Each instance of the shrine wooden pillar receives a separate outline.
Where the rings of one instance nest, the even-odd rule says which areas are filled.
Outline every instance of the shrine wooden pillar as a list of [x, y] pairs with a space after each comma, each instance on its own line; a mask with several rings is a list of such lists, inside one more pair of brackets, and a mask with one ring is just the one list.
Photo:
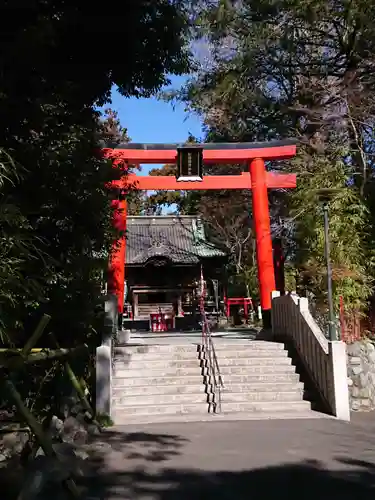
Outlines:
[[127, 204], [124, 195], [120, 195], [119, 199], [113, 200], [111, 205], [113, 210], [113, 226], [120, 234], [120, 236], [113, 244], [112, 252], [110, 257], [109, 268], [108, 289], [109, 293], [117, 296], [117, 301], [118, 313], [122, 316], [124, 308], [125, 271], [126, 255], [126, 228]]
[[250, 169], [252, 193], [252, 204], [254, 225], [256, 241], [256, 247], [258, 270], [258, 276], [260, 296], [260, 301], [262, 310], [263, 324], [266, 329], [271, 326], [271, 293], [276, 289], [275, 284], [275, 277], [273, 261], [273, 255], [271, 233], [269, 208], [267, 182], [267, 175], [265, 167], [264, 160], [260, 158], [256, 158], [250, 162]]

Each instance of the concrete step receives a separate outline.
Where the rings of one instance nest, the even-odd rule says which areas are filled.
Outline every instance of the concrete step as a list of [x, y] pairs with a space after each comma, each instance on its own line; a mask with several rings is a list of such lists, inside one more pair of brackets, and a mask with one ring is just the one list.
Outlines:
[[144, 355], [154, 353], [166, 354], [173, 353], [190, 353], [197, 352], [198, 348], [197, 345], [191, 344], [181, 344], [177, 345], [169, 344], [161, 344], [159, 345], [153, 344], [151, 345], [125, 346], [116, 346], [114, 349], [114, 355], [133, 355], [137, 353]]
[[222, 402], [222, 413], [241, 412], [280, 412], [294, 412], [303, 411], [311, 409], [311, 402], [295, 398], [294, 400], [286, 401], [250, 401], [228, 402]]
[[[203, 383], [204, 379], [201, 374], [197, 374], [190, 376], [157, 376], [153, 375], [149, 376], [128, 377], [128, 370], [125, 370], [118, 374], [113, 377], [113, 387], [136, 387], [148, 385], [151, 386], [167, 385], [176, 386], [182, 386], [192, 384], [198, 385]], [[121, 376], [121, 373], [125, 373], [125, 376]]]
[[[194, 359], [178, 360], [133, 360], [133, 359], [128, 362], [119, 361], [115, 361], [115, 371], [124, 369], [135, 370], [140, 370], [143, 374], [146, 371], [163, 369], [167, 369], [171, 370], [176, 369], [197, 369], [201, 366], [208, 366], [208, 359], [199, 360], [198, 357]], [[288, 356], [273, 357], [267, 356], [241, 357], [236, 359], [222, 358], [218, 359], [219, 367], [223, 372], [231, 367], [245, 367], [250, 365], [254, 366], [265, 365], [291, 365], [292, 361]]]
[[[116, 359], [114, 362], [115, 369], [134, 369], [141, 370], [167, 368], [197, 367], [209, 364], [209, 360], [206, 354], [206, 357], [200, 358], [198, 356], [184, 359], [164, 359], [132, 358], [127, 360], [123, 359]], [[290, 365], [292, 362], [290, 358], [283, 354], [280, 356], [274, 356], [267, 354], [267, 356], [239, 356], [238, 358], [218, 357], [219, 367], [230, 366], [241, 366], [265, 364], [283, 364]]]
[[181, 380], [181, 384], [159, 385], [144, 385], [140, 386], [114, 385], [113, 390], [113, 397], [121, 396], [146, 395], [156, 395], [179, 394], [192, 394], [201, 392], [204, 392], [205, 388], [202, 377], [200, 377], [200, 383], [186, 384], [182, 378]]
[[[187, 354], [203, 350], [202, 344], [153, 344], [151, 345], [123, 346], [115, 346], [114, 351], [115, 356], [134, 355], [138, 354], [143, 356], [148, 355], [172, 355], [178, 355], [182, 357]], [[214, 338], [213, 339], [215, 350], [219, 352], [237, 353], [238, 354], [243, 352], [264, 350], [273, 351], [281, 351], [285, 350], [284, 344], [264, 341], [249, 341], [245, 343], [239, 342], [226, 343]]]
[[[285, 350], [285, 346], [283, 343], [279, 343], [266, 341], [259, 341], [237, 342], [233, 342], [229, 343], [223, 342], [213, 337], [213, 341], [214, 347], [216, 351], [240, 351], [263, 350], [270, 350], [274, 351], [281, 350]], [[199, 344], [198, 349], [203, 349]]]
[[[148, 377], [177, 377], [186, 376], [203, 375], [207, 374], [207, 368], [201, 367], [197, 363], [197, 366], [182, 366], [158, 368], [153, 367], [133, 369], [133, 367], [128, 368], [115, 365], [114, 370], [115, 376], [125, 378]], [[224, 378], [226, 374], [234, 375], [258, 373], [289, 373], [295, 371], [295, 367], [291, 365], [291, 360], [287, 358], [277, 361], [271, 358], [257, 358], [253, 364], [236, 366], [220, 366], [220, 371]]]
[[292, 364], [290, 358], [282, 358], [278, 360], [271, 358], [256, 358], [249, 362], [242, 360], [237, 364], [222, 364], [219, 360], [219, 369], [222, 374], [237, 374], [246, 373], [250, 370], [260, 368], [260, 369], [277, 368], [284, 368], [295, 371], [295, 368]]
[[126, 360], [124, 361], [132, 360], [138, 360], [136, 361], [145, 360], [171, 360], [175, 361], [182, 360], [197, 359], [201, 353], [196, 350], [191, 351], [181, 352], [174, 352], [172, 351], [168, 353], [152, 352], [142, 354], [137, 352], [133, 353], [118, 353], [114, 354], [114, 360]]
[[282, 383], [297, 382], [300, 380], [300, 376], [294, 370], [290, 369], [290, 370], [282, 372], [277, 370], [268, 372], [252, 373], [244, 375], [232, 374], [226, 374], [225, 378], [223, 375], [224, 383], [229, 386], [235, 386], [239, 385], [243, 386], [246, 391], [250, 387], [254, 387], [254, 384], [271, 384], [271, 386], [278, 382]]
[[[207, 374], [207, 369], [198, 367], [197, 368], [193, 367], [183, 368], [170, 368], [150, 370], [115, 369], [114, 372], [115, 377], [131, 379], [140, 378], [151, 378], [155, 379], [154, 383], [159, 383], [156, 379], [173, 377], [189, 377], [203, 375]], [[285, 373], [295, 373], [295, 367], [290, 364], [273, 364], [253, 364], [242, 367], [222, 367], [221, 372], [224, 377], [228, 375], [233, 376], [244, 376], [256, 374], [269, 374], [276, 373], [280, 374]], [[185, 383], [189, 383], [187, 379]]]
[[[216, 351], [217, 356], [219, 361], [227, 359], [239, 360], [245, 358], [249, 358], [253, 359], [256, 357], [271, 357], [279, 359], [279, 358], [288, 357], [288, 352], [285, 350], [278, 350], [256, 349], [240, 351], [242, 350], [234, 351]], [[199, 353], [200, 357], [207, 354], [204, 350]]]
[[169, 377], [169, 376], [173, 377], [190, 376], [199, 375], [203, 374], [206, 370], [200, 367], [198, 361], [197, 362], [196, 366], [186, 366], [182, 365], [174, 367], [170, 367], [166, 366], [154, 369], [152, 365], [147, 367], [141, 368], [134, 368], [130, 366], [127, 368], [122, 365], [115, 364], [114, 368], [114, 372], [115, 376], [131, 378], [140, 377]]
[[274, 380], [278, 381], [287, 380], [292, 380], [299, 381], [299, 376], [295, 371], [295, 367], [291, 365], [279, 366], [274, 366], [270, 365], [266, 366], [251, 366], [246, 367], [245, 373], [235, 371], [231, 373], [221, 373], [225, 385], [227, 380], [229, 384], [233, 384], [246, 383], [250, 384], [256, 381], [260, 382]]
[[195, 369], [199, 369], [201, 361], [197, 357], [183, 360], [157, 359], [150, 360], [146, 359], [139, 360], [131, 359], [128, 364], [119, 360], [115, 361], [115, 365], [116, 369], [120, 369], [124, 368], [129, 367], [129, 369], [146, 370], [167, 368], [173, 368], [194, 367]]
[[[247, 374], [227, 374], [224, 378], [224, 384], [233, 385], [243, 385], [243, 386], [266, 382], [268, 383], [287, 382], [298, 382], [300, 378], [298, 374], [294, 371], [290, 370], [291, 366], [286, 372], [285, 367], [267, 367], [267, 372], [263, 369], [258, 373], [253, 371]], [[199, 385], [205, 382], [204, 376], [200, 375], [176, 377], [177, 376], [159, 376], [141, 377], [130, 378], [126, 376], [124, 377], [118, 375], [113, 378], [113, 387], [124, 387], [155, 386], [161, 385], [165, 386], [169, 385], [174, 386], [187, 386], [191, 384]]]
[[[197, 350], [197, 346], [190, 346], [190, 350], [176, 351], [169, 349], [165, 351], [154, 350], [143, 352], [136, 350], [132, 351], [127, 348], [117, 348], [114, 354], [114, 360], [117, 362], [124, 362], [128, 364], [131, 361], [168, 361], [182, 361], [200, 358], [204, 356], [204, 350]], [[243, 346], [236, 348], [232, 345], [228, 345], [228, 348], [219, 348], [215, 347], [219, 360], [223, 359], [232, 359], [260, 357], [270, 357], [274, 358], [287, 357], [288, 355], [287, 351], [283, 349], [265, 348], [242, 348]], [[153, 347], [171, 347], [169, 346], [150, 346]], [[282, 344], [273, 344], [275, 345], [283, 347]], [[118, 349], [124, 349], [124, 351], [118, 351]]]
[[181, 363], [190, 362], [194, 360], [196, 361], [202, 358], [198, 352], [188, 354], [190, 355], [182, 357], [175, 355], [168, 357], [157, 355], [147, 355], [143, 356], [137, 355], [128, 357], [124, 356], [117, 356], [113, 358], [114, 363], [123, 363], [127, 365], [131, 363], [141, 363], [139, 362], [148, 363], [160, 362], [167, 363]]
[[241, 366], [250, 365], [292, 365], [292, 359], [287, 356], [273, 356], [267, 353], [262, 356], [246, 357], [243, 358], [233, 359], [220, 358], [218, 355], [218, 360], [219, 366], [224, 365], [222, 366], [235, 365]]
[[207, 401], [208, 403], [208, 396], [204, 391], [204, 387], [202, 384], [201, 390], [195, 393], [171, 394], [156, 394], [152, 395], [148, 394], [136, 395], [113, 395], [113, 403], [115, 407], [122, 406], [126, 412], [126, 407], [130, 406], [132, 407], [141, 405], [153, 407], [152, 406], [175, 404], [205, 404], [208, 412]]
[[224, 386], [223, 393], [244, 393], [251, 392], [255, 393], [260, 392], [267, 392], [300, 391], [304, 391], [304, 384], [298, 381], [298, 374], [296, 377], [297, 382], [292, 379], [291, 381], [283, 381], [285, 382], [278, 381], [274, 383], [270, 383], [267, 381], [263, 382], [259, 381], [252, 382], [234, 383], [230, 380], [228, 378], [224, 379]]
[[[207, 351], [193, 351], [189, 352], [176, 353], [172, 352], [167, 355], [164, 353], [153, 352], [144, 354], [137, 353], [133, 354], [117, 354], [113, 357], [115, 362], [124, 362], [129, 363], [129, 361], [134, 362], [144, 361], [151, 362], [156, 361], [175, 362], [179, 361], [183, 362], [195, 359], [200, 359], [206, 355], [207, 357]], [[232, 347], [231, 351], [224, 350], [217, 353], [219, 360], [231, 359], [235, 360], [244, 358], [265, 357], [265, 356], [270, 357], [279, 358], [288, 356], [288, 352], [284, 350], [251, 349], [247, 350], [239, 350], [235, 351]]]
[[[116, 407], [120, 406], [123, 407], [144, 405], [152, 406], [172, 404], [182, 404], [205, 403], [213, 401], [213, 395], [209, 395], [205, 394], [203, 385], [201, 390], [195, 393], [169, 394], [137, 394], [131, 395], [115, 394], [113, 397], [113, 403]], [[303, 400], [303, 390], [296, 390], [277, 392], [264, 391], [264, 392], [233, 393], [224, 390], [221, 394], [221, 398], [222, 404], [231, 403], [266, 402], [276, 401], [279, 402], [294, 402]]]
[[131, 416], [127, 415], [121, 411], [114, 411], [112, 418], [116, 426], [133, 425], [139, 426], [140, 424], [171, 423], [206, 422], [213, 423], [223, 421], [237, 421], [260, 420], [280, 420], [319, 419], [323, 418], [332, 419], [333, 417], [305, 408], [297, 411], [288, 411], [288, 409], [267, 411], [238, 412], [214, 414], [210, 413], [185, 414], [171, 415], [141, 415]]
[[303, 389], [301, 390], [280, 391], [274, 392], [268, 391], [242, 392], [236, 393], [225, 390], [221, 391], [221, 398], [222, 404], [226, 403], [230, 403], [267, 402], [275, 401], [282, 402], [291, 402], [302, 401], [304, 393]]
[[235, 359], [223, 358], [219, 358], [218, 361], [219, 367], [227, 367], [242, 366], [266, 364], [267, 365], [271, 364], [290, 365], [292, 362], [292, 360], [286, 356], [272, 357], [268, 355], [267, 357], [262, 356], [246, 357], [242, 357]]
[[208, 413], [208, 406], [204, 399], [201, 403], [173, 404], [163, 404], [151, 405], [147, 404], [139, 405], [139, 404], [130, 406], [126, 405], [114, 405], [113, 411], [115, 415], [121, 412], [125, 415], [131, 416], [140, 415], [151, 417], [153, 415], [180, 415], [192, 413], [201, 413], [203, 414]]

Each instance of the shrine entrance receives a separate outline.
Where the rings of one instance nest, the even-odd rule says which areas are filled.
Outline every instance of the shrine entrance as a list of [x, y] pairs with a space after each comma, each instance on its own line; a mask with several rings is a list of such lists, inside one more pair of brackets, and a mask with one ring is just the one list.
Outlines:
[[[252, 190], [252, 209], [255, 233], [260, 299], [264, 326], [269, 328], [271, 313], [271, 294], [276, 288], [268, 197], [268, 189], [292, 188], [296, 187], [296, 174], [282, 174], [266, 171], [265, 162], [293, 158], [296, 153], [295, 141], [285, 140], [265, 143], [212, 143], [187, 145], [165, 144], [140, 144], [126, 143], [103, 149], [105, 157], [112, 159], [115, 164], [128, 166], [143, 164], [177, 164], [178, 170], [177, 176], [139, 176], [132, 173], [113, 183], [112, 187], [118, 191], [118, 197], [111, 203], [115, 211], [114, 226], [121, 231], [126, 231], [126, 193], [128, 189], [151, 190], [179, 190], [183, 191], [194, 190]], [[117, 296], [119, 314], [123, 314], [124, 302], [126, 247], [126, 237], [122, 236], [116, 243], [110, 260], [108, 290]], [[244, 164], [246, 170], [238, 175], [216, 175], [204, 176], [203, 171], [204, 164]]]

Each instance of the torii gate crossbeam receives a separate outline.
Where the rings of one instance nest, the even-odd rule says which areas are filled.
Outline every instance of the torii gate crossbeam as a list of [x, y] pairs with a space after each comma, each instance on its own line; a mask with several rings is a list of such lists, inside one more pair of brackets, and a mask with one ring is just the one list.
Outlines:
[[[252, 208], [256, 241], [258, 272], [261, 306], [263, 311], [265, 327], [270, 323], [271, 294], [275, 289], [275, 277], [273, 259], [268, 198], [268, 189], [289, 188], [296, 188], [296, 174], [280, 174], [266, 171], [265, 161], [287, 159], [294, 157], [296, 153], [296, 144], [294, 140], [284, 140], [265, 143], [252, 143], [206, 144], [194, 145], [203, 148], [203, 162], [213, 164], [236, 164], [245, 163], [250, 170], [239, 175], [204, 176], [202, 181], [180, 181], [172, 176], [139, 176], [132, 174], [125, 176], [119, 181], [113, 182], [112, 186], [120, 191], [128, 189], [153, 190], [193, 190], [252, 189]], [[138, 144], [126, 143], [102, 149], [104, 156], [113, 160], [118, 164], [124, 163], [129, 165], [140, 164], [175, 164], [177, 159], [177, 144]], [[122, 237], [116, 244], [110, 262], [109, 291], [117, 295], [119, 313], [123, 313], [126, 251], [126, 238]], [[126, 200], [120, 198], [112, 203], [115, 210], [114, 224], [117, 229], [126, 231]]]

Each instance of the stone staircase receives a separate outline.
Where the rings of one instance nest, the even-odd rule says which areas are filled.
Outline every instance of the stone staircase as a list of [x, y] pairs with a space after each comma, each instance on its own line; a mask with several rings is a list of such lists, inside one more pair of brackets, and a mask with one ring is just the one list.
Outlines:
[[311, 402], [304, 400], [305, 394], [304, 385], [301, 381], [283, 344], [263, 341], [253, 341], [246, 344], [216, 344], [215, 348], [225, 388], [221, 391], [222, 413], [254, 413], [265, 416], [275, 416], [279, 413], [300, 416], [312, 415]]
[[312, 418], [319, 415], [311, 410], [311, 403], [304, 399], [304, 388], [283, 344], [261, 341], [250, 341], [246, 343], [227, 343], [215, 342], [215, 347], [224, 385], [221, 395], [221, 414], [214, 414], [213, 410], [218, 402], [207, 374], [207, 364], [204, 348], [193, 344], [175, 345], [171, 344], [117, 347], [115, 350], [112, 401], [112, 418], [115, 424], [184, 421], [198, 421], [222, 419], [299, 418]]
[[208, 415], [208, 408], [203, 375], [206, 369], [200, 367], [199, 353], [196, 345], [192, 344], [184, 345], [154, 345], [127, 347], [116, 347], [115, 352], [112, 409], [112, 418], [116, 424], [136, 422], [137, 423], [158, 421], [165, 419], [169, 421], [185, 415], [196, 415], [204, 417]]

